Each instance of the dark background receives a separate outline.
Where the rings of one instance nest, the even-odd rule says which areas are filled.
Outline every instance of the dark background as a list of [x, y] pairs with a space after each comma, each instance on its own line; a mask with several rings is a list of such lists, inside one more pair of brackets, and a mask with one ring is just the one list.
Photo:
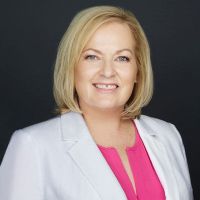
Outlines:
[[155, 78], [155, 91], [154, 96], [149, 106], [144, 109], [143, 113], [152, 116], [174, 123], [180, 131], [185, 146], [195, 197], [195, 199], [199, 199], [200, 193], [200, 163], [199, 159], [200, 155], [199, 116], [199, 106], [200, 98], [198, 85], [200, 84], [199, 78], [200, 76], [200, 27], [199, 23], [200, 17], [200, 5], [199, 1], [176, 0], [156, 0], [152, 1], [146, 0], [124, 1], [100, 1], [34, 0], [26, 0], [8, 1], [1, 1], [0, 10], [0, 104], [1, 108], [0, 121], [0, 162], [1, 162], [10, 138], [14, 130], [48, 119], [54, 116], [53, 111], [55, 104], [52, 93], [52, 83], [53, 69], [58, 45], [61, 38], [72, 18], [78, 11], [89, 6], [107, 4], [121, 6], [129, 9], [133, 11], [143, 27], [149, 40], [151, 49], [153, 67]]

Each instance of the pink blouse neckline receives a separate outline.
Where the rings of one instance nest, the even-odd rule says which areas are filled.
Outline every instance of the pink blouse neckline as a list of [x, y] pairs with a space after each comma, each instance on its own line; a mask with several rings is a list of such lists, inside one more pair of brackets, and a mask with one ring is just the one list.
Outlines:
[[[136, 127], [134, 121], [133, 122], [133, 127], [135, 131], [134, 130], [135, 134], [135, 141], [133, 145], [132, 146], [128, 146], [125, 148], [127, 152], [128, 151], [133, 151], [138, 147], [139, 143], [138, 133], [136, 129]], [[102, 150], [116, 150], [116, 148], [111, 146], [105, 147], [107, 146], [103, 146], [99, 144], [96, 145]]]
[[165, 197], [165, 193], [164, 189], [154, 168], [147, 151], [146, 150], [142, 140], [135, 124], [133, 120], [133, 127], [135, 131], [135, 143], [131, 146], [126, 148], [128, 159], [135, 182], [136, 189], [134, 190], [133, 186], [120, 157], [115, 147], [109, 146], [107, 147], [97, 144], [102, 153], [119, 182], [123, 189], [127, 197], [127, 200], [149, 199], [162, 200], [166, 199]]

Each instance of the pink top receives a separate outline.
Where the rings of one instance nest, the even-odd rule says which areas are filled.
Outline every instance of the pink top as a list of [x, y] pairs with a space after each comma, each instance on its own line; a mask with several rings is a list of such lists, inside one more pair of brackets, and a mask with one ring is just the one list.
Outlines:
[[100, 145], [97, 145], [101, 151], [107, 162], [111, 168], [118, 180], [126, 195], [128, 200], [165, 200], [165, 195], [164, 190], [155, 171], [147, 152], [136, 127], [134, 123], [133, 124], [135, 129], [136, 137], [135, 144], [131, 147], [126, 147], [127, 154], [134, 178], [136, 187], [136, 193], [128, 176], [121, 160], [118, 154], [116, 149], [113, 147], [104, 147]]

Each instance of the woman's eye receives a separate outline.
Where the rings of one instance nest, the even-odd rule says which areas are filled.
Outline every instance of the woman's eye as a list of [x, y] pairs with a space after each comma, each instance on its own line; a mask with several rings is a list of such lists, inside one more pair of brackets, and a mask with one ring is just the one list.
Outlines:
[[84, 57], [86, 58], [84, 59], [89, 60], [97, 60], [97, 56], [93, 55], [88, 55]]
[[117, 59], [120, 61], [125, 62], [123, 61], [128, 62], [131, 60], [127, 57], [125, 56], [119, 56]]

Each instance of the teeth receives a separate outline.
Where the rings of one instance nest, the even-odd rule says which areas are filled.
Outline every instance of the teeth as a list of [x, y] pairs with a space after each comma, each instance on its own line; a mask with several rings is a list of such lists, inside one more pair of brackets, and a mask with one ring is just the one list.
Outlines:
[[114, 89], [118, 86], [111, 84], [113, 85], [99, 84], [95, 84], [95, 87], [102, 89]]

